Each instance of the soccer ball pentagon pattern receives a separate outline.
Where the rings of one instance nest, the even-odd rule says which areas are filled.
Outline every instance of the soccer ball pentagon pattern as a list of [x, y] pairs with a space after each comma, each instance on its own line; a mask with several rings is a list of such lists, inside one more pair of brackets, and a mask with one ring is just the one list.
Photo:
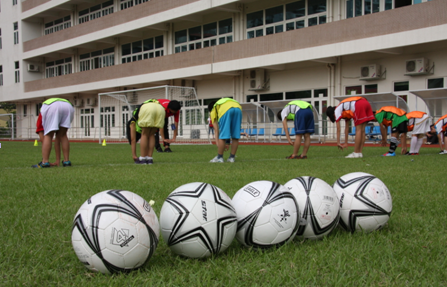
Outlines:
[[72, 229], [72, 244], [75, 252], [80, 261], [90, 270], [108, 274], [118, 272], [127, 272], [142, 266], [151, 258], [157, 246], [159, 237], [159, 223], [156, 214], [150, 205], [141, 197], [133, 192], [121, 190], [107, 190], [94, 195], [82, 205], [75, 216]]
[[299, 214], [298, 205], [293, 195], [283, 186], [277, 183], [270, 181], [256, 181], [246, 185], [236, 192], [232, 200], [234, 206], [236, 210], [238, 222], [238, 229], [236, 235], [237, 240], [242, 244], [248, 247], [265, 248], [282, 245], [292, 240], [295, 236], [299, 226]]
[[313, 240], [320, 239], [329, 234], [338, 224], [340, 214], [339, 201], [337, 195], [331, 186], [324, 181], [318, 178], [307, 176], [295, 178], [287, 182], [284, 186], [290, 190], [298, 202], [301, 222], [297, 232], [297, 236], [302, 239], [311, 239]]
[[338, 196], [340, 203], [341, 214], [340, 219], [340, 225], [347, 231], [353, 232], [362, 230], [366, 232], [374, 231], [382, 228], [389, 220], [392, 209], [392, 197], [387, 187], [381, 180], [370, 174], [359, 172], [355, 172], [340, 177], [334, 184], [334, 189]]
[[236, 213], [230, 199], [226, 193], [219, 188], [210, 184], [199, 182], [194, 182], [183, 185], [174, 190], [165, 201], [160, 212], [160, 219], [161, 231], [163, 238], [172, 251], [176, 254], [192, 258], [200, 258], [207, 257], [224, 251], [229, 247], [235, 236], [237, 225]]

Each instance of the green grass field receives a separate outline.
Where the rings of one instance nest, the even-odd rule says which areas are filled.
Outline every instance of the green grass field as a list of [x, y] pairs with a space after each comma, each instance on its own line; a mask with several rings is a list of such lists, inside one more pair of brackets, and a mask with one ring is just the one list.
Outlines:
[[[154, 166], [133, 165], [129, 144], [107, 144], [106, 148], [96, 143], [71, 143], [71, 160], [74, 166], [65, 168], [35, 169], [30, 167], [41, 160], [41, 147], [34, 147], [32, 142], [2, 142], [0, 151], [0, 207], [1, 213], [0, 286], [52, 286], [56, 285], [79, 286], [412, 286], [447, 286], [446, 258], [447, 252], [446, 156], [436, 154], [440, 151], [435, 148], [422, 148], [419, 156], [399, 156], [387, 158], [379, 156], [388, 150], [383, 147], [365, 147], [363, 159], [345, 159], [346, 151], [341, 152], [332, 146], [311, 146], [307, 160], [285, 160], [292, 147], [284, 145], [279, 146], [241, 145], [235, 163], [208, 163], [216, 154], [216, 146], [172, 146], [173, 153], [154, 154]], [[245, 248], [235, 240], [230, 248], [216, 257], [203, 260], [187, 259], [173, 255], [161, 237], [157, 250], [146, 266], [134, 272], [109, 276], [90, 272], [80, 262], [72, 249], [71, 238], [72, 220], [78, 209], [91, 196], [106, 189], [122, 189], [134, 192], [146, 199], [155, 201], [154, 208], [158, 216], [165, 198], [176, 188], [190, 182], [205, 182], [218, 186], [231, 197], [245, 184], [259, 180], [270, 180], [283, 184], [295, 177], [308, 175], [323, 179], [331, 185], [342, 175], [358, 171], [370, 173], [381, 179], [388, 187], [393, 197], [393, 211], [387, 226], [379, 232], [350, 234], [338, 228], [328, 237], [320, 241], [301, 241], [297, 239], [281, 248], [262, 251]]]

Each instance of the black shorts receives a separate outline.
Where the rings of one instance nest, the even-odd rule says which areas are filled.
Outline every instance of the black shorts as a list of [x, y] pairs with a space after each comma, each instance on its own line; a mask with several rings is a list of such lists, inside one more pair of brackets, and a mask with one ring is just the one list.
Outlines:
[[392, 128], [391, 132], [394, 133], [398, 132], [399, 134], [403, 133], [407, 133], [408, 131], [407, 121], [405, 121], [401, 123], [397, 126], [393, 128]]

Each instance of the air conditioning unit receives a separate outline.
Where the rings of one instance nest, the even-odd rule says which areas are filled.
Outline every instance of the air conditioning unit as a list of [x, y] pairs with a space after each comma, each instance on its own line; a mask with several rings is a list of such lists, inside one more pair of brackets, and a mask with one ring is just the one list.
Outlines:
[[380, 65], [372, 64], [371, 65], [363, 66], [360, 69], [360, 80], [376, 80], [381, 78], [381, 67]]
[[27, 69], [29, 72], [39, 72], [39, 66], [34, 64], [28, 64]]
[[97, 104], [97, 98], [93, 97], [89, 97], [91, 98], [87, 98], [86, 101], [86, 105], [89, 106], [96, 106]]
[[260, 90], [265, 90], [265, 70], [263, 69], [254, 69], [249, 71], [249, 75], [250, 83], [249, 90], [253, 91]]
[[82, 99], [74, 99], [73, 101], [73, 105], [76, 107], [82, 107], [84, 104]]
[[127, 98], [128, 103], [137, 103], [138, 101], [138, 94], [135, 92], [133, 92], [133, 93], [126, 96]]
[[406, 60], [406, 65], [405, 67], [406, 71], [405, 75], [413, 76], [414, 75], [424, 75], [429, 74], [429, 60], [425, 58], [421, 58], [417, 59]]

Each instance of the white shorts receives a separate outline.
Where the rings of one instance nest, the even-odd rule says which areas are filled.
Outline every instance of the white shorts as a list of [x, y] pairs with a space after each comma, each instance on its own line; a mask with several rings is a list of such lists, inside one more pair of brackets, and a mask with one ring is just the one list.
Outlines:
[[56, 101], [49, 105], [44, 104], [41, 109], [42, 119], [42, 123], [44, 130], [45, 135], [53, 131], [58, 131], [60, 126], [69, 129], [74, 116], [74, 109], [72, 105], [66, 102], [60, 101]]
[[412, 133], [413, 134], [424, 134], [430, 131], [430, 123], [429, 118], [427, 114], [426, 114], [421, 118], [414, 118], [414, 127]]

